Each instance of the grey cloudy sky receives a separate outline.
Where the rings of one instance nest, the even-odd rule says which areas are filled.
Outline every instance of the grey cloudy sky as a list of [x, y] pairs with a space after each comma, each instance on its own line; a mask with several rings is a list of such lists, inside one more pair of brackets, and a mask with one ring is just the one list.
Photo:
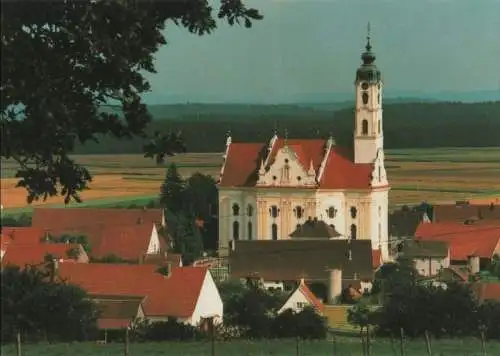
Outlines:
[[157, 74], [147, 76], [152, 85], [152, 92], [144, 98], [149, 104], [192, 101], [219, 102], [287, 102], [329, 93], [349, 93], [352, 89], [354, 75], [365, 42], [367, 21], [371, 22], [374, 49], [377, 55], [377, 62], [383, 73], [386, 90], [395, 93], [402, 91], [418, 92], [500, 90], [500, 0], [245, 0], [248, 4], [261, 10], [265, 18], [250, 29], [233, 27], [223, 24], [210, 36], [198, 37], [174, 26], [166, 27], [168, 44], [157, 53], [156, 60]]

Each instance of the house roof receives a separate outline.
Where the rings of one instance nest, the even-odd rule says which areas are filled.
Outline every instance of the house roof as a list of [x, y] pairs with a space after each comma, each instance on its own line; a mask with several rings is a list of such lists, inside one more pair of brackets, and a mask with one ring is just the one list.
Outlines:
[[63, 280], [80, 286], [92, 295], [113, 295], [117, 296], [140, 295], [147, 296], [143, 305], [145, 316], [190, 317], [193, 313], [208, 270], [201, 267], [173, 267], [168, 277], [156, 272], [156, 266], [150, 265], [104, 264], [100, 263], [84, 264], [77, 264], [59, 263], [59, 277]]
[[427, 258], [446, 258], [449, 254], [449, 247], [447, 241], [419, 240], [407, 240], [402, 243], [402, 249], [401, 254], [409, 257], [416, 258], [422, 257]]
[[94, 208], [35, 208], [32, 219], [32, 226], [44, 229], [51, 230], [78, 231], [91, 225], [118, 226], [143, 224], [162, 224], [163, 214], [162, 209], [116, 209]]
[[59, 243], [55, 244], [51, 243], [42, 243], [34, 244], [30, 243], [26, 244], [20, 243], [12, 243], [6, 251], [2, 261], [2, 266], [13, 265], [23, 267], [28, 264], [33, 265], [37, 265], [43, 263], [46, 255], [50, 254], [59, 259], [72, 261], [76, 260], [75, 257], [68, 256], [68, 252], [73, 249], [77, 249], [83, 253], [84, 253], [83, 248], [78, 244], [67, 244]]
[[[229, 255], [231, 276], [243, 278], [250, 277], [257, 277], [270, 281], [274, 280], [293, 281], [302, 279], [309, 280], [326, 280], [328, 276], [328, 268], [342, 268], [344, 279], [351, 279], [356, 274], [357, 278], [371, 280], [373, 275], [371, 241], [367, 240], [355, 240], [351, 242], [347, 240], [259, 240], [255, 241], [235, 241], [235, 250]], [[349, 249], [351, 252], [349, 260]]]
[[11, 238], [12, 242], [17, 244], [18, 243], [24, 244], [31, 243], [36, 244], [40, 243], [41, 239], [45, 236], [46, 232], [42, 229], [34, 227], [2, 227], [2, 235], [5, 235]]
[[[328, 157], [325, 157], [326, 153], [325, 149], [327, 142], [321, 139], [288, 139], [286, 144], [296, 155], [299, 162], [305, 171], [309, 170], [311, 162], [316, 176], [316, 180], [320, 180], [315, 188], [332, 189], [368, 189], [371, 185], [372, 164], [355, 164], [352, 158], [352, 154], [343, 148], [333, 145], [328, 152]], [[258, 172], [263, 161], [267, 161], [267, 169], [273, 164], [278, 152], [285, 144], [285, 139], [277, 137], [269, 151], [267, 144], [257, 143], [240, 143], [233, 142], [229, 145], [222, 175], [219, 182], [219, 187], [252, 187], [256, 185], [258, 178]], [[326, 158], [326, 163], [321, 177], [319, 177], [320, 169], [324, 158]]]
[[452, 224], [448, 223], [423, 223], [419, 225], [415, 234], [418, 240], [425, 240], [444, 241], [449, 244], [451, 260], [467, 260], [468, 256], [476, 255], [482, 258], [491, 258], [500, 244], [500, 226], [472, 225], [466, 225], [459, 223]]
[[308, 220], [303, 224], [297, 227], [290, 235], [291, 239], [296, 238], [325, 239], [336, 238], [342, 235], [336, 231], [335, 228], [329, 225], [322, 220], [314, 219]]
[[182, 267], [182, 256], [183, 255], [174, 253], [168, 252], [166, 257], [164, 253], [156, 254], [149, 254], [144, 257], [143, 263], [148, 264], [161, 265], [165, 265], [169, 263], [171, 263], [172, 266], [177, 267]]
[[433, 208], [433, 222], [464, 222], [467, 220], [492, 221], [496, 221], [500, 223], [500, 205], [494, 205], [493, 203], [489, 205], [461, 204], [457, 204], [435, 205]]
[[486, 282], [488, 283], [481, 282], [477, 282], [472, 285], [472, 289], [476, 296], [479, 302], [489, 301], [493, 301], [500, 302], [500, 282]]
[[12, 241], [11, 237], [8, 235], [1, 233], [0, 232], [1, 250], [6, 251], [7, 249], [7, 248]]
[[419, 211], [413, 210], [399, 210], [393, 212], [389, 214], [388, 220], [389, 228], [389, 232], [390, 236], [404, 237], [405, 236], [413, 236], [419, 224], [423, 221], [423, 217], [424, 213]]
[[324, 311], [324, 306], [322, 302], [319, 298], [317, 298], [304, 281], [305, 280], [301, 279], [296, 289], [291, 293], [290, 294], [283, 306], [285, 306], [293, 296], [296, 293], [301, 293], [306, 299], [309, 303], [317, 312], [322, 314]]
[[378, 269], [382, 264], [382, 257], [381, 250], [377, 249], [378, 250], [372, 250], [372, 265], [374, 270]]
[[117, 329], [128, 328], [138, 315], [144, 298], [139, 299], [137, 298], [125, 298], [120, 300], [108, 298], [100, 298], [97, 296], [93, 298], [100, 313], [98, 320], [97, 319], [98, 328], [103, 329]]

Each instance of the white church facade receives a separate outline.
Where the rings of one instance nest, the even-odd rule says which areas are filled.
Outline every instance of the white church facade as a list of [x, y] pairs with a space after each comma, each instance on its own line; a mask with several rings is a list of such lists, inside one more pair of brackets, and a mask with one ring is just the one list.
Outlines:
[[379, 250], [384, 260], [388, 258], [388, 195], [390, 188], [384, 164], [382, 105], [382, 93], [383, 85], [380, 72], [375, 64], [369, 36], [365, 51], [361, 57], [363, 62], [356, 72], [355, 91], [355, 108], [354, 153], [337, 146], [334, 139], [289, 139], [275, 135], [267, 143], [255, 143], [233, 142], [232, 137], [228, 137], [218, 185], [219, 193], [219, 255], [227, 256], [234, 240], [289, 239], [292, 232], [309, 218], [318, 218], [333, 227], [340, 234], [339, 239], [367, 239], [372, 241], [372, 249]]

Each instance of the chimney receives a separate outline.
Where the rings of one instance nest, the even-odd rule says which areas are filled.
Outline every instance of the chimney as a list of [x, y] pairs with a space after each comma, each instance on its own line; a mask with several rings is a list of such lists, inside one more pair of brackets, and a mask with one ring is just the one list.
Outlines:
[[328, 287], [328, 304], [335, 304], [336, 302], [337, 297], [341, 295], [342, 291], [342, 270], [337, 268], [338, 269], [332, 269], [328, 270], [329, 274], [327, 289]]
[[51, 274], [50, 276], [51, 282], [54, 282], [57, 275], [58, 275], [59, 267], [59, 262], [57, 258], [53, 258], [52, 260], [51, 267]]
[[170, 278], [170, 277], [172, 273], [172, 266], [171, 262], [167, 262], [164, 267], [164, 274], [165, 278]]
[[470, 273], [474, 275], [480, 272], [480, 260], [479, 256], [475, 255], [468, 256], [468, 263], [470, 271]]

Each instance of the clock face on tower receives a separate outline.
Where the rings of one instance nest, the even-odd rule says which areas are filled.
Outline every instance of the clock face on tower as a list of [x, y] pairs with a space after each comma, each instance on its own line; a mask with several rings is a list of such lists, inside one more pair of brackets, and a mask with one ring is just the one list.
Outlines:
[[368, 88], [368, 83], [364, 82], [363, 82], [361, 86], [363, 90], [367, 90]]

